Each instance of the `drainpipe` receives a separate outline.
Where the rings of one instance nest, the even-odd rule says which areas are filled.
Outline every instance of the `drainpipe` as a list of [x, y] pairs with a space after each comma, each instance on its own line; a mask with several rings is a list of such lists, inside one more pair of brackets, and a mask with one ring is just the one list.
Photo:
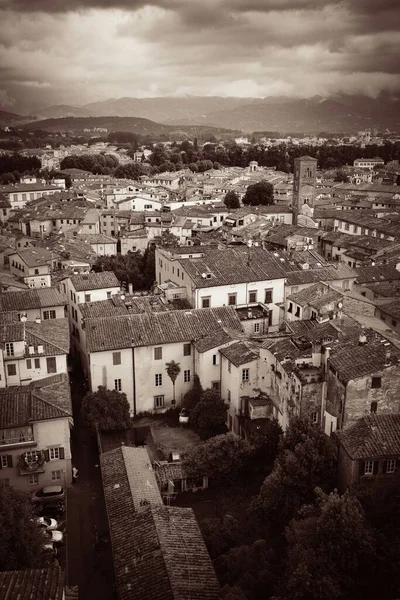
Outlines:
[[132, 343], [132, 373], [133, 393], [133, 416], [136, 416], [137, 412], [136, 411], [136, 392], [135, 371], [135, 349]]

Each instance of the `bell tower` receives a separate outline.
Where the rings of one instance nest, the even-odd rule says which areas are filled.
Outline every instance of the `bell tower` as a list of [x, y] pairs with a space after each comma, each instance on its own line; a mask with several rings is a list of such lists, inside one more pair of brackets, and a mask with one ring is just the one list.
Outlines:
[[302, 224], [298, 222], [299, 215], [304, 215], [312, 218], [314, 210], [316, 190], [316, 181], [317, 159], [308, 156], [304, 156], [294, 159], [294, 169], [293, 192], [292, 208], [294, 213], [294, 220], [295, 224]]

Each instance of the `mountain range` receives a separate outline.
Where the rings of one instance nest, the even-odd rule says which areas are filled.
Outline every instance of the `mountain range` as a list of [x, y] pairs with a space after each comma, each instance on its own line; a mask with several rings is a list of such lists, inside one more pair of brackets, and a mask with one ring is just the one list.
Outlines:
[[35, 117], [40, 120], [76, 117], [133, 117], [151, 120], [163, 125], [184, 126], [207, 126], [238, 130], [248, 133], [256, 131], [272, 131], [300, 133], [336, 132], [348, 133], [367, 128], [400, 130], [400, 100], [385, 92], [378, 97], [338, 95], [330, 98], [315, 97], [307, 99], [277, 98], [199, 97], [194, 96], [146, 98], [121, 98], [92, 103], [81, 106], [57, 105], [46, 107], [35, 111]]

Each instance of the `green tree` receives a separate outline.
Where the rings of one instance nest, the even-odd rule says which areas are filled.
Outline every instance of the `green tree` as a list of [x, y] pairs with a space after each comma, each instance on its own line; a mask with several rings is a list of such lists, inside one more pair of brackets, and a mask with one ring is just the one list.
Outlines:
[[307, 420], [296, 418], [291, 423], [282, 441], [280, 449], [272, 471], [266, 478], [261, 488], [257, 504], [269, 525], [275, 530], [282, 530], [296, 514], [303, 504], [313, 501], [315, 487], [321, 487], [327, 491], [332, 488], [335, 474], [333, 468], [333, 453], [330, 440], [322, 431]]
[[224, 200], [224, 204], [228, 207], [227, 208], [233, 209], [240, 208], [240, 202], [239, 197], [236, 192], [232, 191], [229, 191], [225, 196]]
[[274, 200], [274, 194], [273, 185], [269, 182], [265, 181], [261, 181], [254, 184], [250, 184], [247, 189], [245, 195], [243, 199], [243, 204], [252, 206], [259, 205], [268, 205], [273, 204]]
[[35, 520], [36, 516], [33, 505], [28, 495], [14, 488], [5, 486], [1, 481], [0, 484], [0, 571], [7, 571], [34, 568], [40, 568], [43, 564], [44, 559], [43, 550], [44, 536], [42, 531], [37, 525]]
[[283, 595], [283, 600], [330, 600], [335, 597], [356, 600], [369, 597], [370, 585], [375, 576], [375, 542], [373, 532], [366, 520], [364, 512], [358, 499], [347, 492], [341, 496], [337, 493], [325, 494], [317, 489], [318, 498], [314, 505], [305, 507], [296, 519], [292, 521], [287, 531], [288, 551], [288, 562]]
[[226, 424], [227, 406], [221, 398], [219, 393], [211, 389], [206, 389], [200, 400], [191, 412], [190, 419], [191, 426], [203, 440], [219, 434], [226, 433], [227, 429]]
[[249, 442], [231, 433], [216, 435], [215, 436], [195, 446], [189, 452], [184, 458], [183, 465], [185, 469], [190, 477], [201, 477], [206, 475], [215, 483], [234, 481], [245, 469], [251, 456], [252, 448]]
[[125, 429], [130, 427], [130, 407], [125, 393], [118, 392], [117, 390], [109, 390], [102, 386], [99, 386], [97, 392], [88, 392], [82, 400], [81, 411], [81, 417], [84, 424], [94, 431], [98, 428], [99, 430], [104, 431], [119, 429]]
[[282, 428], [276, 419], [257, 419], [247, 424], [246, 437], [253, 447], [253, 465], [265, 471], [270, 471], [277, 456], [283, 434]]
[[183, 406], [190, 411], [194, 409], [201, 399], [203, 394], [203, 389], [199, 378], [196, 373], [193, 378], [193, 383], [192, 387], [184, 396], [183, 402]]
[[173, 399], [172, 404], [176, 405], [175, 404], [176, 402], [175, 393], [175, 386], [176, 380], [181, 371], [181, 368], [179, 363], [178, 363], [173, 360], [169, 361], [171, 362], [166, 363], [166, 370], [168, 375], [172, 382], [173, 386]]

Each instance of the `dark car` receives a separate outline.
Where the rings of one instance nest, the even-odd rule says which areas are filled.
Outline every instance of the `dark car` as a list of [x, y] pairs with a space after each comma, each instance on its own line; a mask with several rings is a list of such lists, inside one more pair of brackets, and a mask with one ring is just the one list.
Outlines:
[[44, 504], [55, 504], [61, 501], [63, 502], [65, 499], [65, 492], [62, 486], [56, 485], [58, 486], [48, 486], [41, 489], [33, 493], [31, 500], [35, 503]]

